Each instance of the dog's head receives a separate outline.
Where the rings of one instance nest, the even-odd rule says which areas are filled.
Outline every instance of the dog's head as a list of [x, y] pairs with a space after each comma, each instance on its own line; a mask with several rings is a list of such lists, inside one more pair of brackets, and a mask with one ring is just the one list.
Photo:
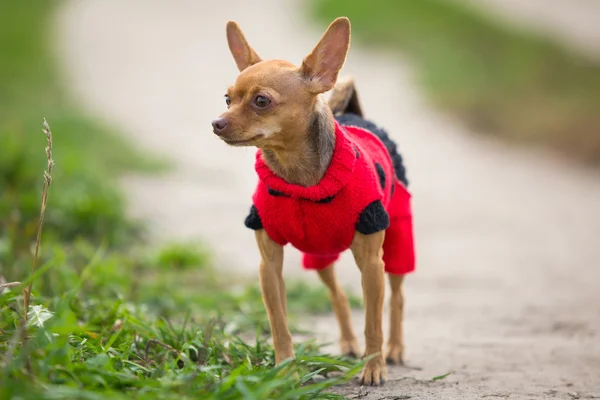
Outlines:
[[345, 62], [350, 40], [350, 24], [348, 18], [342, 17], [332, 22], [316, 46], [309, 55], [305, 57], [300, 68], [289, 62], [280, 60], [262, 60], [249, 44], [238, 25], [232, 21], [227, 22], [226, 31], [229, 48], [240, 72], [233, 86], [229, 87], [225, 96], [227, 110], [218, 118], [212, 122], [214, 133], [227, 143], [236, 146], [255, 146], [261, 148], [285, 148], [294, 144], [304, 133], [317, 104], [318, 96], [334, 87], [340, 70]]

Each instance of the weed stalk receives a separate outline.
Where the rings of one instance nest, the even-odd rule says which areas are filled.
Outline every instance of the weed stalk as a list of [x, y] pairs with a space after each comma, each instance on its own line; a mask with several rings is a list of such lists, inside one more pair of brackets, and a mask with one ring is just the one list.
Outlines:
[[[47, 160], [47, 170], [44, 171], [44, 179], [42, 193], [42, 197], [39, 221], [38, 222], [36, 243], [32, 268], [32, 277], [35, 273], [37, 267], [40, 243], [45, 213], [47, 205], [48, 192], [52, 181], [51, 173], [54, 165], [54, 161], [52, 155], [52, 133], [50, 127], [45, 118], [44, 117], [43, 126], [43, 131], [47, 139], [47, 145], [45, 149]], [[34, 279], [32, 278], [28, 286], [24, 291], [24, 322], [27, 322], [31, 291]]]

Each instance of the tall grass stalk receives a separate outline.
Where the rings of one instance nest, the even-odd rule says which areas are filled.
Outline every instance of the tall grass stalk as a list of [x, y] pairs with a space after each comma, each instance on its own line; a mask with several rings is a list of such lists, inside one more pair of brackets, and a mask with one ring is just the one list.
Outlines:
[[[45, 212], [47, 205], [48, 194], [49, 188], [52, 182], [52, 178], [51, 174], [54, 165], [54, 161], [52, 155], [52, 133], [50, 127], [45, 118], [44, 117], [43, 126], [43, 131], [47, 139], [47, 145], [45, 149], [47, 160], [47, 168], [44, 172], [44, 179], [42, 191], [42, 197], [39, 221], [38, 220], [36, 243], [31, 274], [34, 275], [37, 267], [38, 259]], [[27, 322], [27, 319], [33, 282], [32, 278], [28, 286], [24, 291], [24, 322]]]

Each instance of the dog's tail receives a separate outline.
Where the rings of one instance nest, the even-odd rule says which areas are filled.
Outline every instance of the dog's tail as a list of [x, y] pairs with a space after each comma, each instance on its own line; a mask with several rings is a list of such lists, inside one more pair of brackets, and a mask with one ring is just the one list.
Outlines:
[[363, 112], [358, 97], [353, 77], [347, 77], [344, 79], [339, 79], [332, 91], [329, 98], [328, 104], [334, 116], [340, 115], [346, 113], [353, 113], [359, 116], [363, 117]]

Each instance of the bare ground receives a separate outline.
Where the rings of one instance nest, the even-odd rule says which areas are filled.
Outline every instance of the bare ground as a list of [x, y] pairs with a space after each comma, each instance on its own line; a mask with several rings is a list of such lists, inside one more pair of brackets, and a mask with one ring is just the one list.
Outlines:
[[[427, 108], [416, 89], [406, 61], [353, 46], [344, 73], [355, 76], [367, 114], [388, 129], [405, 156], [414, 200], [419, 271], [407, 280], [406, 339], [408, 365], [421, 369], [390, 368], [390, 381], [382, 388], [361, 388], [354, 382], [338, 389], [350, 398], [370, 399], [545, 399], [600, 398], [600, 180], [597, 173], [563, 163], [548, 154], [525, 152], [468, 133], [460, 124]], [[273, 0], [254, 2], [232, 0], [227, 2], [135, 0], [68, 0], [58, 16], [59, 52], [76, 95], [92, 114], [120, 127], [142, 147], [177, 160], [177, 170], [168, 176], [147, 178], [130, 177], [125, 181], [134, 215], [151, 219], [155, 239], [202, 239], [215, 249], [218, 265], [228, 272], [255, 275], [258, 256], [252, 234], [242, 225], [256, 180], [253, 168], [253, 150], [228, 148], [211, 134], [210, 121], [224, 109], [223, 93], [237, 73], [226, 46], [224, 28], [226, 19], [237, 19], [261, 56], [285, 58], [298, 63], [320, 37], [321, 30], [307, 24], [298, 2]], [[328, 315], [306, 321], [316, 337], [324, 342], [336, 340], [335, 320]], [[358, 291], [360, 276], [347, 253], [337, 267], [342, 281]], [[287, 252], [286, 275], [317, 280], [300, 269], [297, 251]], [[357, 332], [363, 332], [363, 314], [353, 315]], [[452, 371], [451, 376], [435, 382], [430, 378]]]

